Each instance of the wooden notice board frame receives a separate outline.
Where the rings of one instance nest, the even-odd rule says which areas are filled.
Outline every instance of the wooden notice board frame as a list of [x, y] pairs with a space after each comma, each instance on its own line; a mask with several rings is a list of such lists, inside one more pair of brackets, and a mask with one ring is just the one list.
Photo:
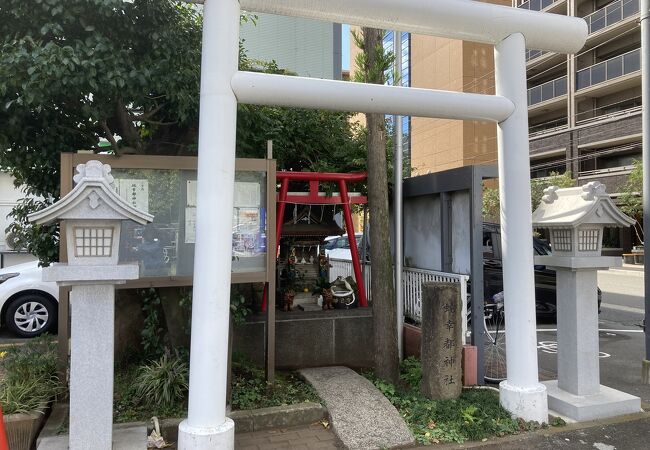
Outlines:
[[[276, 279], [276, 161], [272, 159], [259, 159], [237, 158], [235, 169], [239, 172], [266, 172], [266, 266], [265, 271], [232, 273], [231, 279], [233, 284], [250, 283], [265, 283], [269, 298], [270, 305], [275, 305]], [[117, 169], [197, 170], [197, 157], [185, 156], [125, 155], [120, 156], [89, 153], [62, 153], [60, 160], [61, 164], [60, 179], [60, 196], [63, 197], [73, 189], [73, 178], [75, 167], [79, 164], [86, 163], [91, 160], [97, 160]], [[65, 376], [68, 367], [70, 330], [69, 323], [69, 288], [61, 287], [59, 293], [58, 335], [59, 339], [59, 372]], [[193, 282], [192, 276], [164, 276], [162, 277], [148, 277], [129, 281], [121, 285], [116, 285], [116, 289], [133, 289], [155, 287], [191, 286]], [[270, 306], [267, 310], [266, 343], [266, 364], [267, 378], [273, 381], [275, 364], [275, 308]], [[61, 262], [67, 262], [65, 221], [61, 221], [59, 252]]]

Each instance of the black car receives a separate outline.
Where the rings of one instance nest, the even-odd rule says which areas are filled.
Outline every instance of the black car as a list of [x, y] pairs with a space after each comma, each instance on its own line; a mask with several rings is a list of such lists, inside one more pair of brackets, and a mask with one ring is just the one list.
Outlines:
[[[503, 291], [503, 276], [500, 227], [498, 224], [484, 223], [483, 228], [483, 255], [484, 277], [484, 298], [489, 299]], [[536, 309], [538, 319], [556, 320], [556, 274], [554, 270], [549, 269], [545, 266], [534, 265]], [[551, 255], [551, 249], [549, 245], [540, 239], [533, 237], [533, 247], [535, 255]], [[598, 304], [600, 313], [601, 292], [598, 288]]]

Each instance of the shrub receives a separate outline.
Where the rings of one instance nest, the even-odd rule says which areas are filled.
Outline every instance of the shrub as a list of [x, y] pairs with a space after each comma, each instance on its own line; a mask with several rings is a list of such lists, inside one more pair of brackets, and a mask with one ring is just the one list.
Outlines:
[[42, 410], [47, 403], [63, 392], [63, 387], [56, 375], [56, 364], [57, 360], [56, 345], [50, 336], [44, 335], [19, 346], [15, 346], [6, 351], [0, 361], [0, 365], [4, 373], [4, 377], [0, 383], [0, 400], [5, 414], [22, 413]]
[[470, 440], [480, 440], [493, 436], [501, 436], [535, 428], [537, 425], [518, 421], [511, 418], [510, 413], [499, 404], [498, 394], [488, 389], [464, 389], [459, 398], [447, 400], [431, 400], [422, 395], [419, 388], [422, 370], [420, 362], [417, 358], [407, 358], [402, 364], [400, 376], [403, 386], [395, 386], [377, 378], [371, 373], [363, 373], [398, 410], [418, 442], [422, 444], [431, 444], [443, 442], [455, 442], [460, 443]]
[[47, 403], [57, 396], [62, 391], [62, 387], [57, 377], [52, 376], [50, 377], [43, 377], [20, 379], [4, 380], [0, 385], [0, 402], [2, 406], [4, 414], [26, 413], [36, 411], [43, 413], [43, 410]]
[[264, 370], [254, 365], [246, 359], [234, 354], [232, 362], [232, 398], [231, 402], [233, 410], [242, 410], [294, 404], [305, 402], [316, 402], [320, 401], [314, 390], [294, 373], [277, 372], [274, 385], [266, 382]]
[[153, 360], [139, 367], [135, 381], [135, 391], [137, 396], [145, 403], [152, 407], [169, 408], [181, 401], [186, 397], [188, 391], [189, 375], [188, 364], [177, 354], [172, 355], [167, 351], [163, 356], [156, 360]]
[[5, 355], [0, 360], [0, 365], [5, 373], [5, 379], [15, 379], [22, 380], [30, 378], [50, 377], [56, 373], [57, 355], [57, 351], [56, 344], [50, 335], [44, 335], [31, 340], [22, 345], [15, 346], [7, 350]]

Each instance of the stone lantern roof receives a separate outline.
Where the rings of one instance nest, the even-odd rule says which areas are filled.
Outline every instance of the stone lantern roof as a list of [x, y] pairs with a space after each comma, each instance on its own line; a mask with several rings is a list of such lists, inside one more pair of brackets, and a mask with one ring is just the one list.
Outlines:
[[579, 187], [561, 189], [556, 186], [551, 186], [545, 189], [540, 205], [534, 212], [532, 216], [533, 226], [543, 228], [574, 228], [584, 224], [624, 227], [632, 225], [636, 222], [617, 208], [605, 190], [605, 186], [599, 182], [595, 181]]
[[98, 161], [94, 160], [84, 164], [79, 164], [76, 168], [77, 174], [73, 178], [77, 184], [74, 189], [56, 203], [40, 211], [28, 215], [30, 221], [39, 224], [46, 224], [61, 220], [81, 219], [92, 220], [120, 220], [129, 219], [141, 224], [153, 221], [153, 216], [134, 208], [121, 198], [114, 190], [114, 178], [110, 173], [111, 167]]

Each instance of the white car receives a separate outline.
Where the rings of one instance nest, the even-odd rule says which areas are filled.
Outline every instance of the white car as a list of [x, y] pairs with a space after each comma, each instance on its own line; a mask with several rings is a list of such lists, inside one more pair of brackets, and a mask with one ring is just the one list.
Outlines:
[[[343, 235], [341, 236], [329, 236], [325, 238], [325, 243], [324, 247], [326, 256], [331, 258], [352, 261], [349, 242], [347, 235]], [[357, 248], [359, 252], [359, 256], [361, 257], [361, 243], [363, 235], [362, 233], [356, 233], [355, 236], [357, 243]]]
[[3, 325], [17, 335], [23, 337], [34, 337], [46, 332], [56, 331], [59, 289], [56, 282], [42, 282], [42, 267], [38, 266], [38, 261], [34, 261], [9, 267], [0, 270], [0, 315]]

